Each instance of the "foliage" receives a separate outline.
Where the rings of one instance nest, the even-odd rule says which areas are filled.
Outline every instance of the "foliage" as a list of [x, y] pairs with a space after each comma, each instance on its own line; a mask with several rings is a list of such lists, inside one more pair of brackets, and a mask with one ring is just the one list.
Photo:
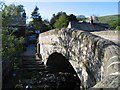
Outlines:
[[75, 15], [71, 14], [68, 16], [68, 20], [71, 21], [78, 21]]
[[[1, 31], [2, 32], [0, 36], [1, 38], [2, 36], [2, 48], [0, 48], [1, 53], [0, 51], [1, 55], [2, 53], [2, 59], [4, 63], [3, 62], [3, 67], [7, 69], [8, 73], [9, 72], [14, 63], [18, 62], [17, 55], [18, 57], [20, 53], [23, 52], [24, 48], [25, 50], [24, 45], [24, 41], [25, 41], [23, 37], [20, 37], [18, 38], [12, 34], [16, 33], [13, 27], [11, 31], [10, 30], [9, 32], [10, 28], [8, 28], [8, 23], [10, 23], [12, 18], [17, 17], [22, 17], [25, 11], [23, 7], [23, 5], [16, 5], [12, 4], [8, 5], [8, 6], [4, 4], [4, 9], [2, 6], [2, 12], [1, 10], [2, 16], [2, 27], [3, 27]], [[16, 67], [18, 65], [17, 63]], [[14, 61], [16, 60], [16, 62]]]
[[113, 20], [115, 21], [110, 21], [108, 24], [110, 25], [112, 29], [115, 29], [117, 25], [118, 25], [117, 20]]
[[101, 23], [109, 23], [109, 21], [113, 21], [118, 19], [118, 15], [106, 15], [108, 16], [104, 16], [98, 17], [98, 18]]
[[117, 25], [116, 30], [120, 30], [120, 26], [118, 26]]
[[24, 12], [23, 5], [19, 5], [15, 6], [14, 4], [10, 4], [9, 6], [5, 5], [5, 7], [3, 11], [4, 16], [11, 16], [9, 17], [14, 16], [21, 16], [23, 13]]
[[67, 26], [70, 20], [71, 21], [77, 21], [77, 20], [76, 16], [72, 14], [68, 15], [64, 12], [58, 12], [57, 15], [53, 14], [53, 16], [50, 21], [50, 24], [52, 28], [58, 28], [67, 27]]
[[63, 17], [68, 15], [64, 12], [58, 12], [57, 15], [53, 14], [53, 16], [50, 21], [50, 25], [53, 29], [56, 28], [55, 25], [56, 21], [58, 24], [58, 21], [57, 21], [61, 15], [65, 15]]
[[2, 11], [2, 15], [3, 19], [2, 22], [3, 20], [2, 24], [3, 22], [3, 27], [6, 27], [7, 23], [10, 22], [12, 17], [15, 16], [20, 16], [21, 17], [25, 10], [24, 11], [23, 5], [19, 5], [15, 6], [14, 4], [10, 4], [9, 6], [5, 5], [4, 9]]
[[9, 58], [9, 57], [13, 57], [13, 58], [20, 54], [23, 50], [24, 48], [23, 49], [24, 45], [23, 47], [24, 39], [23, 37], [16, 38], [14, 35], [12, 35], [13, 32], [9, 34], [10, 33], [6, 30], [3, 30], [2, 33], [2, 46], [1, 50], [2, 52], [2, 56], [3, 60]]
[[106, 16], [98, 17], [99, 22], [102, 23], [106, 23], [110, 25], [112, 29], [116, 29], [117, 26], [120, 25], [120, 20], [119, 15], [110, 15]]
[[53, 29], [54, 28], [54, 24], [59, 17], [54, 14], [53, 15], [53, 16], [50, 21], [50, 25], [52, 28]]
[[50, 21], [50, 25], [54, 30], [54, 28], [58, 28], [67, 27], [68, 23], [71, 21], [78, 21], [78, 18], [73, 14], [68, 15], [64, 12], [59, 12], [55, 15], [54, 13], [53, 16]]
[[38, 14], [39, 7], [38, 9], [37, 5], [31, 14], [31, 18], [33, 19], [29, 24], [29, 26], [33, 27], [34, 30], [40, 30], [40, 32], [43, 32], [49, 30], [50, 28], [47, 24], [46, 26], [46, 22], [45, 24], [43, 20], [42, 22], [42, 19], [39, 13]]
[[67, 15], [64, 15], [64, 14], [60, 16], [59, 17], [54, 24], [54, 27], [57, 28], [67, 27], [68, 23]]
[[31, 15], [31, 18], [33, 18], [33, 20], [38, 20], [42, 21], [42, 19], [39, 13], [38, 12], [39, 8], [36, 6]]

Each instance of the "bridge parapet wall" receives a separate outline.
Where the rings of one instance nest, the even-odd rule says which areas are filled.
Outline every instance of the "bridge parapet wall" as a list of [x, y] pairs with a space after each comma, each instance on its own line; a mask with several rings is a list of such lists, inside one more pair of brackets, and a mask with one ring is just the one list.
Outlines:
[[[87, 32], [83, 32], [79, 33], [79, 31], [72, 31], [72, 37], [70, 41], [70, 48], [69, 46], [70, 55], [69, 55], [71, 58], [70, 62], [72, 62], [71, 64], [76, 67], [78, 72], [79, 76], [84, 76], [80, 78], [82, 79], [81, 80], [87, 83], [88, 86], [92, 86], [94, 83], [98, 82], [107, 77], [110, 75], [118, 75], [120, 74], [119, 72], [120, 60], [119, 56], [120, 56], [119, 52], [120, 48], [111, 41], [105, 39], [89, 33]], [[77, 63], [74, 62], [77, 61]]]
[[[39, 35], [40, 51], [40, 52], [45, 63], [46, 64], [48, 56], [55, 52], [58, 52], [64, 55], [69, 61], [77, 73], [85, 88], [91, 87], [95, 85], [96, 84], [95, 88], [96, 87], [104, 87], [109, 86], [110, 83], [109, 83], [105, 85], [104, 82], [106, 78], [118, 75], [120, 74], [119, 68], [120, 64], [120, 60], [119, 56], [120, 56], [119, 52], [120, 48], [115, 44], [113, 42], [100, 37], [87, 32], [84, 32], [79, 30], [75, 30], [67, 29], [63, 28], [63, 29], [52, 30]], [[109, 78], [112, 79], [114, 78]]]
[[120, 35], [120, 31], [116, 30], [106, 30], [108, 31], [104, 31], [92, 32], [91, 33], [101, 37], [112, 41], [120, 46], [120, 40], [119, 42], [120, 37], [119, 37]]

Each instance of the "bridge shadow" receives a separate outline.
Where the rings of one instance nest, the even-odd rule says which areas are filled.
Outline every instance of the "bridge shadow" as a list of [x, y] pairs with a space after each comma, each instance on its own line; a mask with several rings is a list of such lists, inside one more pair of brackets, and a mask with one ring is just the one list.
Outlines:
[[49, 67], [49, 71], [54, 73], [61, 72], [65, 72], [69, 73], [76, 74], [75, 70], [73, 68], [68, 59], [65, 59], [67, 58], [60, 53], [55, 52], [51, 54], [48, 58], [46, 65]]
[[49, 73], [51, 73], [65, 76], [66, 80], [64, 84], [62, 85], [66, 87], [62, 87], [64, 88], [59, 90], [65, 90], [69, 89], [74, 90], [80, 90], [80, 87], [81, 83], [80, 79], [79, 79], [77, 74], [70, 63], [68, 59], [65, 59], [67, 58], [60, 53], [56, 52], [53, 53], [49, 56], [46, 64], [48, 67], [47, 69]]
[[63, 84], [66, 85], [67, 85], [69, 86], [65, 89], [64, 87], [65, 90], [68, 89], [76, 90], [80, 90], [80, 86], [81, 82], [80, 79], [79, 79], [77, 74], [70, 63], [68, 59], [65, 59], [67, 58], [60, 53], [56, 52], [55, 52], [53, 53], [49, 56], [46, 64], [48, 67], [47, 69], [49, 73], [53, 73], [56, 74], [54, 73], [58, 74], [56, 73], [63, 75], [65, 75], [67, 81], [64, 82], [67, 82]]

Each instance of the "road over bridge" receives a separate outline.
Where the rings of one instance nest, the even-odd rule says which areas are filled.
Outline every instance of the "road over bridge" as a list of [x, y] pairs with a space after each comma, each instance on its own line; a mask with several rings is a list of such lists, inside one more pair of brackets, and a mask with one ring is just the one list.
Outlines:
[[[39, 35], [37, 47], [37, 53], [41, 55], [42, 57], [43, 62], [48, 66], [55, 68], [59, 71], [71, 72], [70, 71], [70, 70], [74, 70], [77, 74], [81, 82], [81, 86], [82, 86], [85, 88], [91, 88], [89, 87], [96, 88], [119, 88], [120, 90], [120, 83], [118, 80], [118, 79], [120, 75], [120, 55], [119, 50], [120, 52], [120, 47], [113, 42], [109, 40], [97, 36], [97, 34], [99, 35], [101, 34], [95, 33], [91, 34], [93, 33], [86, 32], [79, 30], [73, 30], [65, 28], [61, 28], [63, 29], [56, 29], [48, 31], [49, 32], [42, 33]], [[69, 69], [72, 67], [74, 69]]]

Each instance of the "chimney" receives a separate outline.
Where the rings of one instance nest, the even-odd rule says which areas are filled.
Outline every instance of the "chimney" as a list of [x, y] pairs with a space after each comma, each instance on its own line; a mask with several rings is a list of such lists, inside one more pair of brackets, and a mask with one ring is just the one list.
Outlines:
[[93, 24], [93, 18], [94, 17], [90, 16], [90, 24]]
[[26, 16], [25, 9], [22, 15], [25, 19], [26, 17]]

